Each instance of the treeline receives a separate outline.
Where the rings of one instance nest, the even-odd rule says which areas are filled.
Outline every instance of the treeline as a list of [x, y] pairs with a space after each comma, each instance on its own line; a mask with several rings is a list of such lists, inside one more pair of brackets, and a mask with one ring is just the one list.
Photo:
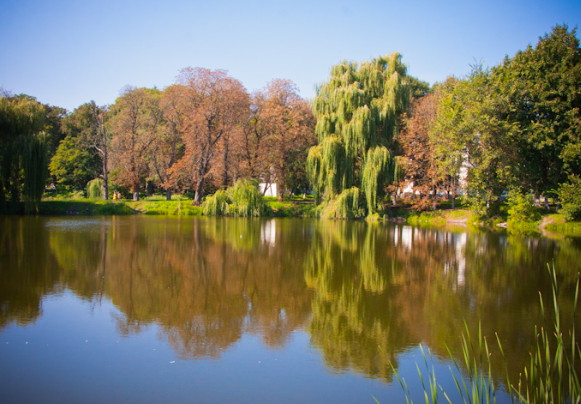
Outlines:
[[320, 214], [329, 217], [359, 217], [381, 212], [388, 195], [397, 196], [408, 187], [415, 209], [432, 209], [444, 198], [454, 199], [459, 192], [482, 215], [496, 215], [506, 195], [518, 213], [526, 212], [533, 199], [559, 197], [571, 219], [581, 214], [581, 92], [581, 55], [575, 29], [571, 33], [566, 26], [557, 26], [534, 47], [530, 47], [489, 70], [477, 65], [466, 79], [451, 78], [424, 92], [421, 83], [407, 74], [398, 54], [357, 65], [345, 62], [333, 68], [330, 80], [319, 89], [313, 107], [317, 122], [318, 145], [310, 149], [307, 164], [311, 182], [321, 203]]
[[3, 96], [0, 100], [0, 209], [6, 210], [6, 201], [26, 201], [29, 211], [34, 211], [43, 192], [47, 174], [59, 190], [87, 190], [106, 199], [119, 192], [138, 200], [139, 194], [163, 190], [169, 199], [173, 192], [190, 193], [196, 205], [206, 195], [234, 184], [238, 179], [249, 178], [276, 185], [281, 198], [295, 192], [313, 191], [320, 216], [342, 218], [381, 214], [386, 204], [407, 196], [415, 209], [433, 209], [446, 198], [454, 201], [459, 194], [483, 215], [495, 215], [506, 197], [517, 206], [551, 198], [559, 199], [570, 219], [581, 214], [581, 122], [580, 115], [581, 55], [576, 31], [558, 25], [535, 44], [489, 69], [477, 65], [465, 79], [451, 78], [432, 87], [408, 74], [398, 53], [361, 63], [343, 62], [332, 68], [329, 80], [318, 88], [316, 97], [310, 104], [300, 97], [292, 81], [274, 80], [265, 89], [250, 95], [240, 82], [220, 70], [189, 68], [182, 70], [175, 84], [164, 89], [126, 88], [113, 105], [103, 108], [90, 101], [69, 113], [59, 108], [42, 105], [29, 96]]
[[[531, 46], [489, 70], [475, 65], [470, 76], [462, 80], [452, 78], [435, 86], [430, 94], [414, 101], [399, 136], [407, 176], [424, 195], [433, 195], [442, 190], [453, 193], [460, 188], [464, 190], [466, 199], [479, 211], [494, 213], [507, 193], [509, 198], [518, 199], [524, 194], [538, 200], [558, 196], [572, 215], [579, 215], [581, 208], [580, 188], [581, 158], [581, 56], [578, 37], [565, 26], [556, 26], [551, 33], [541, 38], [535, 47]], [[425, 197], [417, 204], [425, 206], [429, 198]], [[572, 187], [578, 189], [575, 197]]]
[[[45, 186], [48, 173], [57, 189], [69, 191], [89, 189], [107, 199], [118, 192], [125, 195], [130, 192], [137, 201], [141, 192], [165, 191], [169, 200], [173, 192], [191, 192], [195, 203], [199, 204], [205, 194], [232, 184], [239, 178], [256, 178], [268, 184], [275, 183], [281, 197], [296, 189], [305, 192], [308, 188], [304, 166], [307, 149], [315, 143], [313, 128], [315, 123], [309, 104], [299, 96], [296, 86], [288, 80], [273, 80], [264, 90], [249, 94], [242, 84], [222, 71], [199, 68], [186, 68], [181, 71], [175, 84], [163, 90], [127, 87], [112, 106], [101, 107], [92, 102], [82, 105], [67, 115], [61, 109], [56, 124], [56, 147], [43, 149], [43, 160], [22, 154], [17, 158], [23, 168], [28, 161], [44, 174], [33, 196], [26, 193], [30, 176], [17, 167], [10, 173], [17, 173], [11, 180], [3, 182], [0, 196], [4, 205], [6, 200], [17, 202], [23, 197], [35, 198], [37, 205]], [[20, 137], [46, 145], [44, 121], [40, 118], [38, 124], [34, 119], [51, 109], [26, 96], [4, 96], [1, 100], [2, 142], [0, 146], [0, 158], [3, 164], [10, 161], [13, 149], [21, 146]], [[21, 108], [23, 100], [35, 107]]]

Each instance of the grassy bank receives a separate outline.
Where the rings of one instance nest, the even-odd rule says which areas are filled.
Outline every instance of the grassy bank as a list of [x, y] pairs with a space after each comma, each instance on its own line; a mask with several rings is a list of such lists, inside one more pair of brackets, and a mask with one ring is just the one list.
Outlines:
[[[498, 217], [486, 220], [480, 219], [476, 213], [467, 209], [443, 209], [425, 212], [420, 212], [400, 207], [386, 209], [385, 215], [374, 215], [372, 219], [379, 221], [389, 221], [414, 225], [429, 226], [455, 225], [462, 226], [478, 226], [493, 229], [500, 229], [507, 226], [509, 232], [527, 234], [539, 234], [543, 232], [549, 232], [559, 236], [581, 237], [581, 222], [567, 222], [561, 214], [544, 214], [542, 220], [506, 223], [506, 218]], [[163, 196], [152, 196], [139, 201], [125, 200], [108, 201], [84, 199], [67, 199], [47, 198], [41, 202], [39, 214], [44, 215], [130, 215], [135, 214], [177, 216], [197, 216], [202, 215], [202, 207], [192, 205], [192, 200], [181, 196], [175, 196], [168, 202]], [[271, 197], [265, 197], [266, 217], [316, 217], [316, 209], [312, 200], [295, 199], [288, 201], [279, 201]], [[9, 212], [13, 214], [24, 214], [24, 208], [21, 203], [11, 207]]]
[[563, 216], [559, 214], [555, 214], [551, 215], [547, 215], [541, 223], [541, 227], [546, 230], [550, 232], [572, 237], [581, 237], [581, 222], [567, 222]]
[[[89, 216], [100, 215], [128, 215], [135, 214], [177, 216], [202, 216], [202, 207], [194, 206], [191, 200], [178, 198], [170, 201], [154, 197], [138, 201], [127, 200], [107, 201], [84, 199], [54, 199], [41, 201], [39, 214], [44, 215], [85, 215]], [[314, 217], [314, 204], [300, 201], [278, 201], [274, 198], [265, 198], [267, 209], [267, 216], [274, 217]], [[15, 209], [14, 214], [23, 213], [23, 209]]]

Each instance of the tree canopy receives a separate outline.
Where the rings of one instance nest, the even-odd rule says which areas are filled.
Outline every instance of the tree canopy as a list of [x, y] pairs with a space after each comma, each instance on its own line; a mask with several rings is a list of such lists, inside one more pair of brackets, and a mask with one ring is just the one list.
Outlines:
[[343, 201], [347, 198], [337, 198], [341, 193], [354, 187], [360, 189], [365, 196], [367, 212], [371, 214], [380, 208], [385, 187], [394, 179], [395, 163], [392, 141], [397, 132], [399, 115], [409, 106], [411, 86], [399, 53], [394, 53], [388, 56], [377, 58], [359, 65], [351, 62], [344, 62], [332, 68], [329, 81], [321, 86], [313, 103], [313, 109], [317, 122], [315, 131], [320, 143], [309, 150], [307, 168], [316, 196], [326, 204], [334, 204], [336, 200]]

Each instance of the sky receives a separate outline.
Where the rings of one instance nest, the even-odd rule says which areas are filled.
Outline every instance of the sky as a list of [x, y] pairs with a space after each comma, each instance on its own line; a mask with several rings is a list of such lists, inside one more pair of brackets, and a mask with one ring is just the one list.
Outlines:
[[581, 1], [577, 0], [492, 0], [488, 1], [456, 0], [357, 0], [273, 0], [267, 1], [189, 0], [111, 0], [95, 1], [73, 0], [0, 0], [0, 87], [13, 94], [28, 94], [47, 104], [63, 107], [70, 111], [91, 99], [100, 105], [111, 105], [126, 86], [164, 88], [172, 84], [181, 69], [191, 66], [225, 70], [233, 77], [241, 81], [249, 92], [259, 90], [276, 78], [292, 80], [298, 87], [302, 97], [310, 99], [315, 96], [316, 86], [327, 81], [332, 66], [344, 60], [360, 62], [397, 51], [408, 68], [408, 73], [431, 84], [445, 80], [447, 76], [465, 77], [474, 64], [493, 66], [536, 42], [558, 24], [567, 24], [571, 29], [578, 26], [581, 15]]

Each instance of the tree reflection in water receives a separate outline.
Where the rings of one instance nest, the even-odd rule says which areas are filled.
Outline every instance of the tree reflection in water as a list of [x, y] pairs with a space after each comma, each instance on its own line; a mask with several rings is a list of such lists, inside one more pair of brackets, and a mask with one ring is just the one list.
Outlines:
[[[296, 330], [306, 330], [328, 366], [336, 371], [355, 371], [370, 377], [392, 379], [390, 363], [397, 365], [398, 354], [420, 343], [427, 344], [434, 353], [445, 357], [449, 346], [453, 354], [460, 355], [458, 340], [465, 322], [473, 333], [481, 323], [484, 334], [493, 337], [495, 330], [502, 338], [510, 372], [516, 372], [527, 359], [535, 325], [541, 318], [537, 291], [548, 292], [547, 263], [555, 263], [562, 289], [562, 310], [569, 311], [573, 300], [567, 297], [573, 288], [581, 256], [580, 242], [570, 239], [556, 240], [456, 231], [356, 222], [303, 220], [207, 218], [183, 219], [130, 217], [97, 219], [0, 218], [0, 274], [0, 328], [14, 322], [21, 324], [32, 322], [41, 315], [42, 297], [68, 288], [81, 298], [97, 302], [104, 297], [111, 300], [122, 314], [115, 319], [120, 335], [136, 334], [153, 323], [159, 326], [160, 334], [183, 359], [219, 356], [247, 333], [259, 335], [268, 347], [282, 347]], [[505, 371], [499, 366], [495, 370], [500, 378]]]

